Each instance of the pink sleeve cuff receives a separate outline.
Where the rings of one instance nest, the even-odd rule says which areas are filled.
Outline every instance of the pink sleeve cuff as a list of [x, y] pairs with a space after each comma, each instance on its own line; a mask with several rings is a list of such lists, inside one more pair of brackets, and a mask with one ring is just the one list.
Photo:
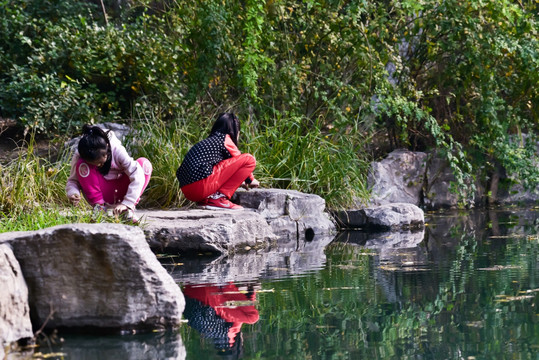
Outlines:
[[241, 151], [238, 148], [234, 143], [229, 135], [227, 134], [225, 138], [224, 146], [229, 152], [232, 157], [241, 155]]

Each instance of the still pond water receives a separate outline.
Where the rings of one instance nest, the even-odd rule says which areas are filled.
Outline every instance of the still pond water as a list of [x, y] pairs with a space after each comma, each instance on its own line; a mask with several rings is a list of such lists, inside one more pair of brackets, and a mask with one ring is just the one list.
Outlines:
[[310, 242], [293, 241], [282, 245], [279, 253], [213, 258], [201, 257], [195, 260], [162, 258], [163, 263], [182, 288], [186, 297], [185, 323], [177, 332], [105, 337], [80, 337], [62, 334], [65, 340], [62, 346], [39, 349], [53, 358], [72, 360], [210, 359], [539, 359], [539, 208], [525, 209], [426, 213], [427, 226], [424, 231], [414, 233], [366, 235], [358, 232], [343, 232], [334, 239], [315, 238]]

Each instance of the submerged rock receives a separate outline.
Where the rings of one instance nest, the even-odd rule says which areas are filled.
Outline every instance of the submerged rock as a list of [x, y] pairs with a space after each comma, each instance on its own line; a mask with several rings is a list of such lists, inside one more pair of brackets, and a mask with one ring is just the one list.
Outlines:
[[148, 246], [143, 232], [140, 228], [116, 224], [75, 224], [58, 226], [38, 231], [0, 234], [0, 242], [8, 242], [12, 247], [28, 285], [31, 319], [35, 327], [57, 328], [61, 327], [78, 328], [93, 328], [126, 330], [171, 328], [179, 325], [185, 304], [183, 294], [170, 275], [166, 272]]
[[125, 335], [121, 337], [100, 336], [88, 337], [84, 337], [82, 341], [68, 341], [62, 344], [61, 351], [65, 359], [81, 360], [88, 359], [102, 359], [133, 360], [140, 359], [173, 360], [183, 360], [187, 358], [187, 353], [180, 333], [176, 331], [169, 331], [149, 336], [145, 334]]

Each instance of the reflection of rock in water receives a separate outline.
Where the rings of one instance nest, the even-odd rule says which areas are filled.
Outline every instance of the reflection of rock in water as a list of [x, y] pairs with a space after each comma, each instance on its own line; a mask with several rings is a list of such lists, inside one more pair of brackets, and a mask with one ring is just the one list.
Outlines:
[[391, 249], [408, 248], [417, 247], [424, 239], [424, 231], [423, 229], [419, 231], [391, 232], [374, 233], [369, 237], [365, 246], [369, 248], [384, 249]]
[[[354, 244], [375, 251], [374, 262], [374, 276], [380, 289], [385, 294], [387, 302], [396, 303], [409, 301], [422, 297], [423, 288], [422, 277], [421, 273], [429, 269], [429, 260], [427, 250], [423, 243], [426, 234], [423, 229], [419, 231], [387, 232], [370, 233], [358, 231], [350, 231], [339, 234], [336, 241]], [[416, 294], [403, 295], [404, 284], [408, 284], [414, 282], [412, 288], [416, 290]]]
[[179, 258], [175, 260], [182, 265], [173, 268], [172, 275], [175, 280], [184, 283], [208, 283], [223, 284], [231, 281], [240, 282], [245, 282], [263, 278], [278, 278], [291, 275], [298, 275], [321, 269], [326, 263], [325, 248], [335, 237], [329, 235], [325, 236], [315, 235], [309, 241], [292, 239], [280, 239], [277, 249], [268, 250], [250, 251], [244, 254], [239, 254], [222, 255], [211, 259], [207, 257], [189, 258]]
[[458, 246], [462, 238], [471, 236], [477, 239], [482, 239], [487, 229], [487, 212], [474, 210], [472, 211], [464, 211], [449, 210], [432, 213], [428, 213], [426, 221], [428, 223], [427, 230], [427, 247], [431, 261], [437, 264], [442, 264], [452, 260], [452, 254]]
[[371, 233], [356, 231], [343, 232], [337, 236], [336, 241], [343, 242], [374, 250], [376, 254], [373, 258], [373, 273], [379, 289], [384, 293], [387, 301], [398, 304], [405, 304], [410, 301], [417, 302], [434, 300], [439, 292], [439, 283], [444, 280], [442, 274], [451, 267], [455, 257], [455, 252], [464, 243], [480, 243], [487, 240], [490, 252], [494, 253], [498, 247], [504, 252], [506, 242], [511, 236], [527, 234], [537, 234], [539, 223], [537, 212], [529, 209], [488, 209], [490, 210], [454, 211], [441, 211], [427, 214], [425, 232], [411, 233]]
[[402, 249], [415, 248], [424, 240], [425, 233], [424, 229], [417, 231], [385, 232], [343, 231], [336, 237], [335, 241], [356, 244], [370, 249], [374, 249], [383, 252]]
[[103, 359], [133, 360], [146, 359], [181, 360], [186, 359], [186, 350], [179, 332], [167, 332], [162, 334], [148, 334], [100, 337], [82, 336], [67, 336], [64, 343], [58, 351], [65, 354], [66, 359], [88, 360]]
[[[370, 238], [365, 244], [366, 249], [367, 248], [376, 250], [377, 254], [374, 264], [374, 275], [378, 286], [385, 295], [387, 301], [393, 303], [404, 303], [419, 300], [427, 294], [429, 288], [434, 289], [430, 284], [435, 283], [435, 279], [429, 279], [431, 272], [426, 272], [429, 268], [429, 263], [428, 254], [425, 246], [421, 246], [425, 237], [424, 230], [415, 232], [382, 233]], [[404, 289], [408, 289], [412, 292], [404, 294]]]

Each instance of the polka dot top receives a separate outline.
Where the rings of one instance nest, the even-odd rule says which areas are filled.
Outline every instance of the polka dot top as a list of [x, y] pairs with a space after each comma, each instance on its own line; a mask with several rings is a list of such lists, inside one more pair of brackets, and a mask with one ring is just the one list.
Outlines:
[[214, 340], [215, 348], [220, 349], [227, 349], [231, 347], [229, 336], [229, 329], [233, 326], [233, 322], [228, 322], [221, 317], [216, 313], [215, 309], [210, 306], [204, 304], [198, 300], [185, 296], [185, 305], [184, 316], [188, 321], [188, 325], [198, 331], [202, 336]]
[[225, 141], [226, 135], [218, 132], [196, 144], [189, 150], [180, 166], [177, 170], [176, 175], [180, 183], [180, 187], [182, 187], [203, 179], [211, 175], [213, 171], [213, 167], [220, 162], [233, 156], [230, 153], [225, 146]]

